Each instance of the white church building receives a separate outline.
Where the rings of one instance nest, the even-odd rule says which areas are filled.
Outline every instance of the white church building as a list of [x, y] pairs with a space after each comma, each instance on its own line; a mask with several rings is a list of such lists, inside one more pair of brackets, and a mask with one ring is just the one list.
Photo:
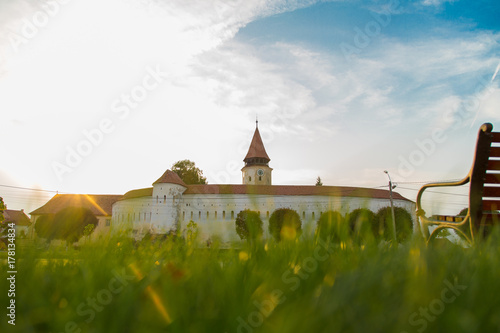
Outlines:
[[[224, 241], [238, 239], [235, 228], [235, 218], [240, 211], [247, 209], [258, 211], [264, 223], [264, 232], [267, 237], [269, 216], [278, 208], [291, 208], [301, 216], [303, 227], [310, 222], [315, 226], [320, 214], [329, 210], [335, 210], [344, 214], [358, 208], [367, 208], [375, 212], [384, 207], [390, 206], [390, 194], [388, 190], [355, 187], [333, 186], [272, 185], [272, 169], [269, 165], [270, 159], [266, 152], [257, 124], [242, 170], [242, 184], [220, 184], [186, 185], [175, 172], [168, 170], [148, 188], [132, 190], [125, 194], [112, 205], [112, 217], [111, 226], [113, 230], [132, 230], [135, 238], [141, 238], [148, 232], [152, 234], [165, 233], [179, 228], [184, 229], [189, 221], [194, 221], [198, 225], [202, 239], [216, 237]], [[415, 203], [393, 192], [394, 206], [406, 209], [413, 217], [415, 209]]]

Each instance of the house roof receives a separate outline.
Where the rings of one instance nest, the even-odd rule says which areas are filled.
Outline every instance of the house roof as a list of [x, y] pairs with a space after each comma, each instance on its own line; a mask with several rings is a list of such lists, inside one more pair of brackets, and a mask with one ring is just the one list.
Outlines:
[[150, 188], [137, 189], [129, 191], [123, 195], [123, 196], [120, 200], [132, 199], [135, 198], [152, 196], [153, 189], [152, 187], [148, 187]]
[[152, 184], [154, 185], [158, 183], [168, 183], [177, 184], [186, 187], [186, 185], [178, 175], [174, 172], [170, 170], [166, 170], [164, 174], [157, 180]]
[[258, 127], [257, 126], [247, 154], [244, 159], [244, 162], [246, 162], [250, 159], [255, 158], [263, 158], [267, 160], [268, 163], [270, 159], [266, 152]]
[[28, 216], [21, 210], [11, 210], [7, 209], [3, 211], [4, 221], [4, 223], [14, 223], [15, 225], [22, 226], [29, 226], [31, 223]]
[[46, 204], [30, 213], [31, 215], [54, 214], [60, 211], [61, 209], [69, 207], [82, 207], [90, 209], [95, 216], [112, 216], [112, 205], [122, 197], [122, 195], [98, 195], [76, 194], [57, 194], [46, 203]]
[[[222, 185], [212, 184], [196, 185], [186, 185], [187, 189], [182, 195], [193, 194], [203, 194], [207, 195], [214, 194], [245, 194], [250, 195], [299, 196], [325, 196], [348, 197], [357, 197], [383, 199], [390, 199], [390, 194], [388, 190], [355, 187], [335, 186], [315, 186], [293, 185]], [[129, 191], [123, 197], [123, 199], [129, 199], [143, 197], [152, 196], [153, 187]], [[393, 199], [400, 200], [411, 201], [396, 192], [393, 192]]]

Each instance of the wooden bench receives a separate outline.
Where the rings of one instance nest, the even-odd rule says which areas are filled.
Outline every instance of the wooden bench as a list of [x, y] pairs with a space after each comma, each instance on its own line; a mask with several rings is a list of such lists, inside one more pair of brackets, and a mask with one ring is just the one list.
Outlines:
[[[476, 239], [487, 235], [492, 226], [500, 223], [500, 132], [492, 132], [493, 125], [489, 123], [485, 123], [480, 128], [478, 135], [475, 154], [473, 164], [467, 176], [462, 180], [455, 182], [432, 183], [422, 186], [419, 191], [417, 197], [417, 215], [420, 221], [422, 231], [428, 242], [437, 235], [438, 232], [444, 228], [451, 228], [471, 243], [473, 243]], [[441, 216], [426, 217], [421, 205], [421, 198], [425, 190], [432, 187], [453, 186], [465, 185], [470, 182], [468, 212], [465, 217]], [[430, 234], [428, 227], [433, 225], [437, 227]]]

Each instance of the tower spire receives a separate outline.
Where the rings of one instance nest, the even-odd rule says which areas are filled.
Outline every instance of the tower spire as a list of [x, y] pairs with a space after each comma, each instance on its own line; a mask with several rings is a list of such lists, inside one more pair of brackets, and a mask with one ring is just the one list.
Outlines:
[[256, 128], [247, 154], [244, 159], [245, 165], [242, 169], [243, 184], [254, 185], [271, 185], [271, 173], [273, 169], [269, 167], [269, 163], [270, 159], [266, 152], [258, 127], [258, 119], [256, 115]]

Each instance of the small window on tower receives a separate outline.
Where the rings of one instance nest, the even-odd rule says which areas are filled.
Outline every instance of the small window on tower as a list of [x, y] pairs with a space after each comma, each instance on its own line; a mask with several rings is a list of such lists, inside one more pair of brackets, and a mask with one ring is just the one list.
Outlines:
[[262, 179], [261, 175], [260, 177], [259, 175], [259, 181], [263, 180]]
[[252, 180], [250, 175], [249, 177], [249, 181], [251, 181]]

